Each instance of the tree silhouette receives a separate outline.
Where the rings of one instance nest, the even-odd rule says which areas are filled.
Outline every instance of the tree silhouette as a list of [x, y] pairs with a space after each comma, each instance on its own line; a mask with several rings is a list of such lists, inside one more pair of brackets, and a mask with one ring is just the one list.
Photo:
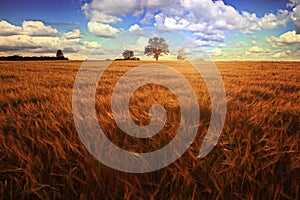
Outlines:
[[122, 54], [125, 60], [129, 60], [134, 56], [134, 52], [129, 50], [125, 50]]
[[62, 50], [58, 49], [56, 55], [56, 57], [62, 59], [60, 58], [64, 58], [64, 56]]
[[179, 60], [185, 60], [186, 58], [186, 53], [184, 49], [185, 48], [183, 48], [179, 50], [177, 58]]
[[164, 53], [165, 54], [167, 55], [169, 52], [169, 47], [164, 38], [161, 38], [155, 37], [151, 39], [149, 39], [148, 44], [145, 48], [144, 54], [148, 56], [154, 55], [153, 56], [156, 60], [157, 61], [160, 55], [161, 57]]

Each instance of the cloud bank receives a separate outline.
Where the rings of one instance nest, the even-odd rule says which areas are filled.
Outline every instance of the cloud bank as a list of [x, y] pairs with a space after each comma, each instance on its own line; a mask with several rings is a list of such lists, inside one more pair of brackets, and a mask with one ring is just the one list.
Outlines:
[[88, 52], [94, 48], [99, 46], [98, 43], [94, 42], [81, 41], [82, 35], [81, 31], [79, 29], [75, 29], [65, 33], [61, 33], [56, 29], [50, 26], [46, 26], [43, 22], [39, 21], [24, 21], [21, 26], [17, 26], [10, 23], [4, 20], [0, 20], [0, 54], [5, 55], [17, 54], [20, 53], [24, 55], [46, 55], [44, 54], [55, 56], [57, 49], [62, 49], [65, 53], [69, 53], [71, 59], [74, 58], [78, 59], [83, 58], [83, 54], [88, 54]]
[[[257, 17], [255, 13], [250, 13], [246, 11], [240, 12], [230, 5], [226, 5], [223, 1], [201, 0], [175, 0], [171, 2], [168, 0], [127, 0], [123, 1], [111, 0], [94, 0], [90, 3], [86, 3], [81, 7], [85, 15], [90, 21], [90, 23], [97, 23], [106, 24], [106, 27], [113, 30], [108, 34], [98, 34], [98, 32], [92, 29], [90, 31], [97, 36], [107, 37], [111, 37], [113, 33], [118, 31], [112, 29], [113, 24], [123, 22], [122, 17], [129, 15], [135, 16], [141, 24], [147, 24], [152, 22], [157, 29], [161, 31], [190, 31], [198, 40], [216, 42], [220, 42], [224, 40], [225, 36], [225, 31], [234, 30], [249, 34], [264, 29], [273, 29], [279, 26], [284, 26], [294, 18], [298, 19], [298, 14], [293, 14], [292, 19], [288, 10], [279, 10], [276, 14], [270, 13], [266, 14], [262, 17]], [[205, 43], [210, 44], [210, 42]]]

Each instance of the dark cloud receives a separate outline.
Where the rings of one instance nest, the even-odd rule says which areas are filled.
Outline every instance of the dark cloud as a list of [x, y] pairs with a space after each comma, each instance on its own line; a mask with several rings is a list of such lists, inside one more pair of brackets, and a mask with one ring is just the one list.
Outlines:
[[63, 48], [63, 52], [66, 53], [76, 53], [79, 51], [77, 49], [70, 47], [66, 47], [68, 48]]
[[42, 47], [40, 46], [25, 46], [19, 47], [21, 46], [0, 46], [0, 52], [16, 51], [32, 50], [37, 49]]

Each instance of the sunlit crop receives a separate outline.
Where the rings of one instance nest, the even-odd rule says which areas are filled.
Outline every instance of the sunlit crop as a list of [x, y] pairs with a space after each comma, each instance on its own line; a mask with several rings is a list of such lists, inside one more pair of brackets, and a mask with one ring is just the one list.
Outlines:
[[[174, 163], [158, 171], [142, 174], [133, 174], [117, 171], [102, 164], [89, 154], [80, 140], [74, 125], [72, 113], [72, 91], [76, 74], [82, 62], [68, 61], [42, 61], [4, 62], [0, 63], [0, 199], [300, 199], [300, 175], [300, 63], [286, 62], [216, 62], [222, 76], [227, 94], [227, 112], [225, 124], [217, 145], [204, 159], [198, 159], [197, 155], [210, 120], [211, 106], [209, 95], [205, 83], [186, 61], [157, 61], [159, 63], [171, 66], [184, 75], [191, 84], [197, 95], [201, 113], [197, 137], [186, 153]], [[154, 102], [164, 105], [168, 112], [168, 123], [160, 133], [152, 138], [138, 139], [125, 134], [115, 125], [110, 108], [111, 93], [120, 76], [129, 69], [149, 61], [119, 61], [112, 64], [101, 79], [97, 92], [95, 106], [100, 124], [106, 132], [107, 136], [117, 145], [129, 151], [144, 152], [160, 148], [167, 144], [176, 134], [179, 106], [173, 93], [169, 90], [158, 85], [149, 85], [140, 88], [133, 95], [130, 106], [132, 116], [136, 123], [143, 125], [149, 123], [148, 109]]]

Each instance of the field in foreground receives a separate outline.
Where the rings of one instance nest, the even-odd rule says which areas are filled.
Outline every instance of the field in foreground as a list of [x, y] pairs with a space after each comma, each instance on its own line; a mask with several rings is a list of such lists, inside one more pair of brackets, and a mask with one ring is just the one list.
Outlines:
[[[217, 62], [223, 79], [227, 95], [227, 113], [224, 128], [218, 143], [213, 150], [203, 159], [196, 158], [205, 131], [210, 118], [210, 102], [205, 83], [192, 71], [187, 70], [184, 62], [175, 62], [160, 61], [160, 63], [172, 66], [185, 75], [198, 95], [201, 112], [198, 135], [188, 151], [179, 159], [167, 167], [157, 171], [143, 174], [133, 174], [120, 172], [104, 166], [91, 156], [80, 141], [75, 128], [72, 115], [72, 91], [76, 74], [82, 63], [69, 61], [29, 62], [0, 62], [0, 199], [300, 199], [300, 102], [300, 63], [284, 62], [277, 63], [241, 62]], [[103, 81], [108, 86], [101, 84], [97, 96], [96, 110], [105, 110], [104, 115], [98, 116], [110, 139], [123, 148], [130, 151], [141, 151], [163, 147], [174, 135], [161, 134], [154, 141], [134, 139], [117, 130], [110, 116], [110, 109], [106, 110], [112, 85], [126, 70], [144, 62], [124, 62], [114, 62]], [[137, 122], [145, 123], [149, 120], [144, 112], [133, 106], [145, 99], [140, 105], [147, 107], [154, 102], [149, 98], [144, 98], [142, 94], [154, 95], [166, 95], [162, 99], [170, 97], [172, 103], [160, 102], [170, 109], [171, 117], [178, 113], [178, 106], [171, 93], [162, 88], [154, 86], [140, 89], [132, 101], [132, 116], [136, 117]], [[177, 129], [170, 124], [170, 130]]]

